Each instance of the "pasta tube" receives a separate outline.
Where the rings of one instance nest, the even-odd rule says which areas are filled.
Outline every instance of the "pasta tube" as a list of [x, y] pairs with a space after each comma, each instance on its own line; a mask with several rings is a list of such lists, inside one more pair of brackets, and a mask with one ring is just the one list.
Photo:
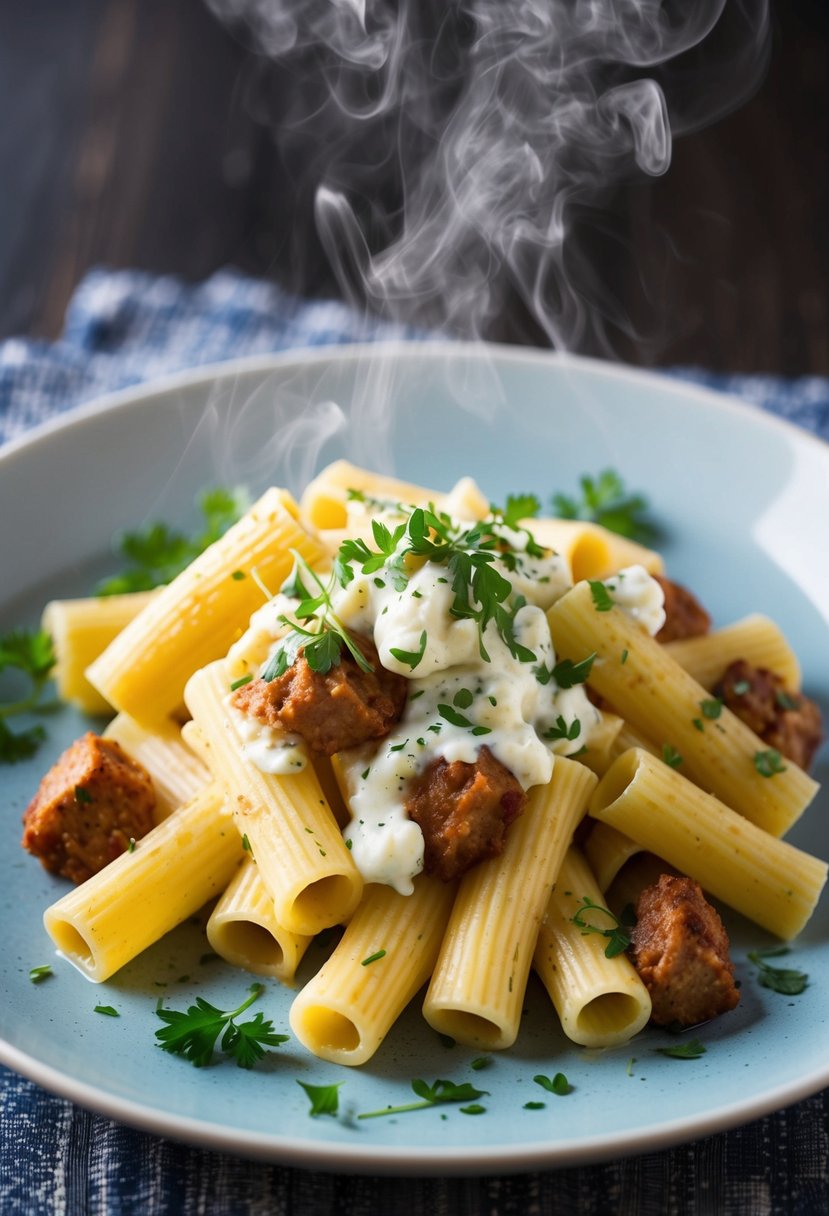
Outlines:
[[541, 925], [532, 962], [555, 1007], [566, 1035], [574, 1042], [589, 1048], [613, 1047], [626, 1042], [645, 1026], [651, 1015], [651, 1000], [647, 990], [626, 955], [622, 953], [608, 959], [605, 954], [606, 939], [600, 935], [586, 933], [572, 921], [586, 897], [594, 903], [602, 904], [602, 894], [590, 869], [578, 849], [571, 847], [564, 858]]
[[137, 842], [133, 851], [125, 853], [48, 908], [44, 914], [45, 929], [63, 955], [90, 979], [99, 982], [106, 979], [223, 890], [244, 857], [239, 836], [229, 817], [223, 811], [224, 795], [212, 784]]
[[206, 932], [211, 948], [227, 962], [257, 974], [271, 976], [285, 983], [292, 981], [299, 964], [313, 938], [286, 930], [275, 918], [273, 901], [263, 885], [256, 863], [248, 856], [215, 906], [207, 922]]
[[261, 772], [245, 754], [236, 721], [226, 702], [228, 685], [224, 677], [224, 664], [219, 660], [196, 673], [186, 685], [186, 702], [210, 755], [213, 776], [224, 786], [238, 831], [248, 839], [263, 883], [273, 899], [276, 920], [287, 929], [298, 934], [311, 934], [348, 919], [362, 896], [362, 880], [322, 791], [318, 778], [310, 765], [285, 777]]
[[794, 693], [801, 688], [801, 672], [798, 660], [778, 626], [768, 618], [759, 614], [753, 614], [739, 621], [704, 635], [665, 643], [665, 649], [696, 681], [710, 690], [722, 676], [729, 664], [741, 658], [753, 666], [766, 668], [781, 677], [786, 688]]
[[52, 638], [56, 659], [52, 675], [59, 699], [88, 714], [105, 714], [112, 711], [109, 702], [87, 679], [86, 670], [111, 642], [149, 602], [155, 592], [150, 591], [112, 596], [49, 601], [43, 613], [41, 626]]
[[781, 938], [790, 939], [800, 932], [812, 914], [827, 876], [827, 864], [764, 831], [699, 788], [663, 762], [638, 749], [632, 749], [617, 760], [601, 780], [590, 801], [590, 815], [615, 828], [698, 882], [706, 891]]
[[651, 573], [661, 573], [664, 568], [663, 560], [658, 553], [614, 533], [597, 524], [585, 521], [540, 518], [529, 521], [533, 535], [538, 543], [559, 553], [568, 562], [574, 583], [584, 579], [603, 578], [626, 566], [640, 564]]
[[254, 610], [263, 603], [259, 582], [276, 591], [290, 572], [293, 560], [289, 550], [294, 548], [312, 565], [323, 556], [322, 547], [298, 524], [296, 504], [287, 492], [272, 488], [232, 527], [155, 596], [142, 612], [121, 632], [86, 672], [90, 681], [114, 708], [129, 713], [140, 721], [154, 723], [176, 712], [181, 703], [185, 684], [192, 672], [225, 654]]
[[502, 856], [479, 864], [463, 876], [440, 954], [423, 1006], [424, 1017], [435, 1030], [467, 1044], [488, 1050], [509, 1047], [517, 1036], [520, 1014], [537, 934], [561, 861], [598, 779], [579, 762], [556, 756], [551, 784], [532, 788], [524, 812], [510, 827]]
[[792, 762], [771, 778], [763, 775], [759, 761], [766, 752], [766, 745], [725, 706], [716, 721], [704, 721], [702, 706], [709, 694], [620, 607], [612, 605], [600, 611], [593, 602], [591, 585], [584, 581], [568, 592], [547, 612], [554, 643], [560, 656], [577, 661], [595, 653], [590, 682], [635, 729], [669, 750], [674, 761], [678, 756], [684, 774], [760, 827], [780, 837], [793, 824], [814, 797], [819, 785]]
[[314, 1055], [343, 1065], [363, 1065], [376, 1052], [393, 1023], [431, 974], [450, 912], [456, 887], [422, 874], [415, 879], [413, 894], [404, 896], [387, 886], [369, 883], [361, 903], [328, 961], [295, 998], [290, 1013], [290, 1025], [295, 1035]]

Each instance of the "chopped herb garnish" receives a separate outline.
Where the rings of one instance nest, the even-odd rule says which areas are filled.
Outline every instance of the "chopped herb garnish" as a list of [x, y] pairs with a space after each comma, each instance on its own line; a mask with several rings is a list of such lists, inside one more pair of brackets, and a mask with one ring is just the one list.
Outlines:
[[556, 664], [550, 673], [555, 684], [562, 690], [566, 690], [576, 685], [586, 682], [589, 677], [597, 654], [593, 653], [575, 664], [571, 659], [563, 659]]
[[654, 1048], [653, 1051], [671, 1058], [682, 1059], [696, 1059], [705, 1054], [706, 1048], [696, 1037], [684, 1043], [669, 1046]]
[[[200, 530], [190, 537], [163, 523], [153, 523], [143, 530], [125, 533], [117, 543], [116, 553], [124, 562], [126, 567], [122, 573], [98, 583], [97, 594], [103, 596], [148, 590], [171, 581], [201, 553], [224, 534], [230, 526], [239, 520], [250, 504], [246, 491], [217, 488], [203, 492], [197, 501], [204, 520]], [[232, 578], [244, 577], [241, 571], [235, 571]]]
[[563, 740], [573, 741], [579, 736], [581, 728], [581, 723], [579, 719], [575, 719], [568, 725], [563, 716], [559, 714], [555, 724], [543, 733], [542, 737], [549, 741]]
[[245, 579], [246, 575], [244, 571], [237, 569], [232, 572], [231, 577], [234, 581], [241, 581]]
[[389, 1106], [383, 1109], [359, 1114], [358, 1118], [365, 1119], [399, 1114], [432, 1107], [446, 1103], [473, 1102], [482, 1097], [487, 1095], [487, 1091], [478, 1090], [468, 1082], [457, 1084], [450, 1080], [438, 1079], [431, 1085], [420, 1079], [411, 1082], [412, 1091], [422, 1100], [416, 1102], [395, 1106]]
[[544, 1102], [538, 1101], [529, 1101], [523, 1104], [523, 1109], [530, 1110], [538, 1110], [545, 1109], [546, 1105]]
[[466, 688], [460, 688], [453, 698], [453, 705], [460, 709], [467, 709], [472, 705], [474, 697], [471, 691]]
[[718, 698], [712, 698], [710, 699], [705, 699], [700, 702], [700, 707], [703, 717], [708, 720], [715, 720], [720, 718], [723, 706], [722, 700]]
[[251, 672], [248, 674], [232, 682], [230, 686], [230, 691], [233, 692], [251, 682], [254, 678]]
[[45, 979], [52, 976], [54, 973], [51, 965], [43, 964], [31, 968], [28, 973], [31, 983], [40, 983]]
[[[580, 905], [575, 915], [571, 918], [572, 922], [580, 928], [584, 934], [597, 934], [609, 939], [604, 953], [607, 958], [612, 958], [623, 953], [630, 946], [631, 938], [629, 931], [635, 922], [629, 909], [625, 907], [621, 917], [617, 917], [608, 909], [596, 903], [588, 896], [582, 896]], [[604, 928], [583, 918], [588, 911], [607, 917], [613, 924]]]
[[623, 648], [620, 659], [621, 666], [626, 663], [629, 656], [629, 652], [627, 648]]
[[239, 1067], [249, 1068], [265, 1054], [265, 1048], [279, 1045], [287, 1040], [287, 1035], [275, 1034], [271, 1020], [265, 1021], [261, 1012], [247, 1022], [239, 1023], [235, 1020], [265, 991], [263, 984], [255, 983], [249, 988], [250, 996], [234, 1010], [223, 1012], [200, 997], [184, 1012], [156, 1008], [157, 1016], [167, 1024], [154, 1034], [163, 1050], [181, 1055], [198, 1067], [207, 1065], [211, 1062], [218, 1037], [222, 1035], [220, 1046], [222, 1051], [234, 1057]]
[[363, 959], [361, 965], [366, 966], [378, 961], [386, 956], [386, 949], [380, 949]]
[[492, 1058], [489, 1056], [480, 1056], [482, 1057], [477, 1057], [470, 1062], [470, 1068], [475, 1071], [479, 1071], [489, 1067], [492, 1062]]
[[76, 802], [80, 804], [89, 804], [93, 802], [93, 798], [87, 789], [82, 786], [75, 786], [74, 791], [74, 797]]
[[[478, 736], [491, 733], [490, 728], [472, 723], [469, 719], [449, 705], [440, 702], [437, 707], [440, 716], [451, 724], [462, 728], [466, 728], [470, 729], [472, 734]], [[430, 727], [427, 729], [434, 729]]]
[[808, 985], [808, 974], [794, 969], [776, 967], [766, 962], [766, 958], [783, 956], [789, 953], [787, 946], [764, 951], [753, 951], [748, 953], [748, 959], [758, 968], [758, 980], [762, 986], [784, 995], [801, 995]]
[[94, 1012], [111, 1017], [120, 1017], [119, 1013], [112, 1005], [96, 1005], [94, 1008]]
[[800, 709], [800, 703], [798, 698], [791, 695], [782, 689], [775, 692], [775, 700], [778, 706], [785, 711], [794, 711]]
[[742, 696], [749, 692], [751, 686], [749, 681], [745, 680], [735, 681], [732, 687], [732, 689], [735, 695]]
[[620, 475], [612, 470], [605, 470], [595, 478], [585, 475], [580, 478], [581, 499], [558, 493], [552, 497], [553, 512], [560, 518], [584, 520], [597, 523], [612, 531], [643, 543], [652, 544], [659, 538], [659, 530], [646, 516], [648, 502], [641, 494], [628, 494]]
[[786, 766], [783, 762], [780, 752], [773, 748], [756, 752], [753, 758], [755, 768], [760, 775], [766, 778], [770, 778], [786, 771]]
[[574, 1088], [568, 1081], [566, 1077], [563, 1073], [557, 1072], [552, 1079], [542, 1074], [538, 1074], [533, 1077], [534, 1082], [541, 1086], [544, 1090], [559, 1096], [564, 1096], [570, 1093]]
[[338, 1111], [339, 1090], [343, 1082], [322, 1086], [309, 1084], [298, 1080], [297, 1083], [303, 1088], [311, 1103], [311, 1107], [308, 1113], [312, 1117], [323, 1115], [337, 1116]]
[[425, 629], [421, 634], [419, 641], [419, 646], [418, 650], [414, 652], [410, 652], [394, 647], [389, 648], [389, 653], [400, 662], [408, 665], [412, 671], [418, 666], [424, 655], [427, 642], [427, 633]]
[[671, 744], [664, 744], [662, 750], [662, 758], [665, 764], [676, 770], [683, 762], [683, 757]]
[[32, 757], [45, 737], [43, 725], [37, 724], [27, 728], [12, 729], [7, 720], [22, 714], [49, 712], [53, 703], [44, 701], [43, 696], [48, 680], [56, 661], [52, 640], [45, 630], [16, 629], [0, 638], [0, 673], [7, 670], [21, 673], [28, 686], [24, 696], [0, 703], [0, 763], [15, 763]]
[[614, 607], [614, 601], [612, 596], [606, 585], [601, 580], [588, 580], [592, 601], [597, 612], [608, 612]]
[[136, 846], [136, 841], [134, 837], [130, 837], [128, 842], [127, 853], [134, 853]]

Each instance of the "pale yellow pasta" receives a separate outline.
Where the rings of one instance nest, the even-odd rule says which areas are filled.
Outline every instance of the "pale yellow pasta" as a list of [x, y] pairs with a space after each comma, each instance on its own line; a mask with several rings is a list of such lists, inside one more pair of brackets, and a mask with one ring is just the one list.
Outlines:
[[606, 710], [599, 710], [599, 721], [591, 730], [589, 742], [579, 755], [579, 759], [597, 775], [601, 775], [606, 769], [615, 757], [616, 742], [619, 735], [626, 725], [621, 717]]
[[185, 741], [182, 730], [174, 721], [168, 721], [150, 730], [126, 714], [118, 714], [104, 729], [104, 737], [113, 739], [148, 771], [153, 783], [157, 800], [155, 816], [158, 822], [191, 798], [210, 781], [209, 769]]
[[642, 846], [623, 833], [603, 822], [594, 822], [583, 844], [585, 857], [601, 891], [606, 892], [619, 872], [631, 858], [642, 851]]
[[313, 938], [286, 930], [276, 919], [273, 900], [262, 883], [257, 864], [248, 854], [212, 911], [206, 925], [206, 933], [211, 948], [226, 961], [256, 974], [265, 975], [290, 984], [298, 966]]
[[798, 660], [778, 625], [763, 615], [753, 614], [741, 620], [697, 637], [676, 640], [664, 644], [669, 654], [705, 688], [712, 689], [730, 663], [738, 659], [743, 659], [753, 666], [766, 668], [781, 677], [787, 691], [798, 692], [801, 685], [801, 672]]
[[[571, 847], [564, 858], [540, 928], [533, 959], [533, 966], [548, 992], [567, 1036], [581, 1046], [592, 1048], [614, 1047], [624, 1043], [645, 1027], [651, 1015], [651, 1000], [647, 990], [626, 955], [622, 953], [608, 959], [605, 954], [607, 939], [599, 934], [586, 933], [573, 920], [583, 906], [584, 898], [601, 905], [602, 894], [588, 865], [578, 849]], [[602, 914], [582, 912], [583, 920], [604, 929], [609, 924]]]
[[620, 536], [596, 524], [584, 521], [541, 518], [526, 521], [538, 543], [559, 553], [568, 563], [573, 581], [603, 578], [627, 566], [640, 564], [651, 573], [663, 573], [664, 562], [657, 552]]
[[502, 856], [478, 864], [463, 876], [436, 967], [423, 1005], [424, 1017], [434, 1029], [468, 1045], [487, 1050], [509, 1047], [515, 1040], [538, 929], [562, 859], [597, 778], [579, 762], [556, 757], [551, 784], [531, 789], [523, 814], [510, 826]]
[[413, 894], [405, 896], [387, 886], [369, 883], [361, 903], [329, 959], [294, 999], [290, 1013], [290, 1026], [296, 1036], [315, 1056], [344, 1065], [362, 1065], [376, 1052], [395, 1020], [431, 975], [452, 905], [455, 886], [421, 874], [414, 880]]
[[703, 889], [776, 935], [788, 939], [797, 935], [811, 916], [827, 876], [827, 864], [768, 833], [694, 785], [674, 769], [640, 749], [632, 749], [617, 760], [601, 780], [590, 801], [590, 814], [615, 828], [699, 883]]
[[768, 751], [766, 744], [724, 706], [716, 720], [706, 720], [702, 706], [710, 695], [627, 613], [615, 605], [604, 611], [596, 610], [589, 583], [583, 581], [565, 594], [547, 613], [557, 654], [578, 662], [595, 653], [589, 683], [636, 729], [681, 760], [683, 773], [757, 825], [780, 836], [794, 823], [816, 794], [819, 785], [790, 761], [772, 779], [763, 775], [755, 758]]
[[44, 914], [44, 925], [58, 950], [91, 980], [105, 980], [224, 890], [244, 856], [239, 834], [229, 816], [223, 811], [224, 793], [212, 784], [158, 825], [128, 851], [49, 907]]
[[342, 459], [327, 466], [307, 485], [300, 498], [300, 509], [303, 517], [313, 527], [321, 530], [345, 528], [348, 521], [347, 503], [349, 490], [361, 491], [372, 497], [405, 504], [423, 505], [439, 497], [433, 490], [361, 468]]
[[186, 702], [208, 751], [212, 774], [224, 787], [238, 830], [249, 842], [262, 879], [273, 900], [276, 919], [287, 929], [300, 934], [312, 934], [349, 918], [361, 897], [362, 879], [345, 844], [335, 818], [325, 798], [317, 776], [310, 765], [285, 776], [264, 773], [245, 755], [237, 718], [228, 705], [229, 686], [221, 660], [202, 669], [187, 682]]
[[320, 544], [298, 523], [296, 504], [286, 491], [271, 488], [232, 527], [155, 596], [88, 669], [88, 679], [114, 707], [144, 722], [158, 722], [178, 710], [187, 678], [205, 664], [224, 655], [246, 625], [251, 613], [265, 602], [260, 583], [275, 593], [291, 570], [293, 559], [289, 551], [294, 548], [312, 565], [324, 555]]
[[52, 673], [58, 698], [89, 714], [105, 714], [112, 711], [109, 702], [86, 678], [86, 669], [146, 605], [156, 592], [148, 591], [113, 596], [55, 600], [48, 603], [43, 612], [42, 627], [52, 638], [56, 660]]

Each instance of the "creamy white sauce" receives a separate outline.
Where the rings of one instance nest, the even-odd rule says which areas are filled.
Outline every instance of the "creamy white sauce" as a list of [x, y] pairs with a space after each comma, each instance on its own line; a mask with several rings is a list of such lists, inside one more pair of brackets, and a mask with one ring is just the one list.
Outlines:
[[302, 770], [308, 765], [308, 756], [304, 741], [299, 736], [263, 722], [235, 708], [228, 697], [226, 704], [226, 709], [242, 742], [242, 752], [259, 770], [267, 774], [288, 775]]
[[[353, 563], [354, 577], [345, 588], [334, 582], [329, 595], [337, 618], [348, 631], [373, 637], [382, 665], [410, 680], [409, 697], [402, 717], [383, 741], [340, 753], [339, 760], [352, 817], [343, 833], [364, 880], [391, 885], [404, 894], [412, 891], [412, 880], [423, 868], [424, 841], [419, 827], [405, 814], [408, 783], [437, 758], [473, 764], [483, 745], [512, 773], [524, 790], [550, 782], [555, 754], [573, 755], [587, 743], [600, 716], [580, 685], [561, 690], [550, 677], [556, 662], [545, 610], [572, 585], [566, 560], [551, 552], [527, 553], [528, 533], [498, 524], [495, 529], [510, 547], [510, 558], [499, 557], [491, 564], [512, 586], [505, 607], [514, 614], [512, 626], [515, 646], [524, 648], [524, 659], [514, 654], [491, 620], [481, 635], [477, 621], [451, 616], [454, 595], [447, 566], [409, 557], [405, 587], [399, 588], [385, 568], [366, 575]], [[245, 738], [245, 752], [260, 768], [285, 763], [300, 750], [279, 739], [279, 732], [256, 724]], [[286, 610], [285, 596], [280, 596], [252, 619], [261, 663], [261, 638], [271, 631], [273, 653], [284, 630], [278, 619]], [[371, 512], [392, 530], [402, 519], [395, 508], [379, 517], [375, 503]], [[291, 768], [266, 767], [265, 772], [285, 772]], [[354, 516], [363, 504], [354, 504]]]
[[655, 636], [665, 623], [664, 594], [661, 585], [640, 565], [633, 565], [604, 580], [604, 584], [610, 593], [614, 602], [645, 628], [651, 636]]

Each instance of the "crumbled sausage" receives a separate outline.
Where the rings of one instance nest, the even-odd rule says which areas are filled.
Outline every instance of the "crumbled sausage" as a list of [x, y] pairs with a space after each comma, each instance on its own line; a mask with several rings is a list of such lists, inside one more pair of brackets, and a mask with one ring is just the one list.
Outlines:
[[407, 814], [421, 827], [425, 842], [424, 869], [447, 882], [458, 877], [480, 861], [500, 854], [503, 848], [507, 829], [522, 811], [526, 796], [513, 774], [492, 755], [488, 748], [482, 747], [474, 763], [448, 762], [442, 758], [433, 761], [414, 782], [406, 801]]
[[714, 691], [727, 707], [745, 722], [761, 739], [804, 770], [808, 770], [823, 738], [820, 708], [809, 698], [786, 690], [782, 678], [765, 668], [754, 667], [744, 660], [736, 660], [730, 664]]
[[699, 885], [690, 878], [663, 874], [656, 883], [642, 891], [637, 903], [637, 923], [632, 932], [632, 958], [636, 969], [648, 990], [653, 1004], [652, 1021], [659, 1025], [692, 1026], [733, 1009], [739, 1000], [726, 930], [717, 912], [706, 900]]
[[323, 674], [314, 671], [300, 652], [295, 662], [280, 676], [270, 682], [259, 678], [239, 688], [232, 699], [235, 707], [261, 721], [301, 736], [312, 751], [328, 755], [386, 736], [404, 711], [408, 685], [406, 678], [382, 668], [374, 643], [364, 637], [355, 635], [354, 642], [374, 671], [365, 672], [345, 648], [340, 661]]
[[665, 623], [656, 635], [658, 642], [666, 642], [703, 635], [709, 631], [711, 622], [710, 615], [693, 594], [687, 588], [660, 575], [653, 576], [663, 589], [666, 618]]
[[46, 869], [80, 884], [130, 847], [130, 840], [139, 840], [153, 827], [156, 798], [151, 779], [144, 767], [127, 755], [117, 742], [88, 732], [67, 749], [43, 778], [37, 792], [24, 813], [23, 847], [39, 858]]

